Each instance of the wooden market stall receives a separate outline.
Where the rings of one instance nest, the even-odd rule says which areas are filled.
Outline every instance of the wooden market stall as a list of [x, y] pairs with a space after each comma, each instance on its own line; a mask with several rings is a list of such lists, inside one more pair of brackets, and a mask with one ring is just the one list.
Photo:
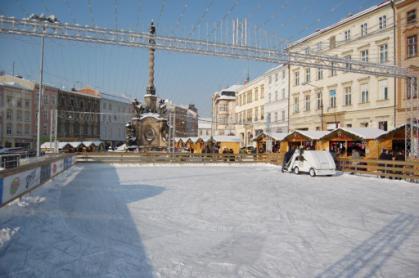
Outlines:
[[209, 138], [205, 143], [214, 144], [219, 153], [223, 153], [223, 151], [228, 150], [232, 150], [234, 154], [239, 154], [240, 150], [240, 138], [235, 136], [214, 136]]
[[280, 144], [283, 139], [289, 134], [285, 133], [275, 133], [263, 132], [254, 139], [258, 153], [262, 153], [269, 152], [278, 153], [280, 150]]
[[289, 149], [302, 148], [308, 150], [321, 150], [321, 147], [319, 145], [319, 140], [329, 132], [327, 131], [309, 131], [295, 130], [283, 138], [280, 145], [280, 153], [286, 153]]
[[[400, 126], [386, 132], [378, 137], [377, 136], [378, 146], [378, 150], [380, 154], [383, 150], [387, 150], [393, 155], [400, 154], [405, 155], [405, 144], [406, 132], [410, 131], [410, 124], [405, 124]], [[418, 135], [418, 126], [413, 126], [412, 134]], [[419, 137], [415, 139], [419, 142]]]
[[385, 133], [383, 130], [376, 128], [337, 128], [322, 137], [319, 143], [319, 149], [324, 150], [328, 150], [336, 155], [334, 156], [345, 158], [350, 157], [372, 159], [377, 159], [379, 155], [379, 151], [377, 137]]
[[175, 149], [180, 150], [184, 148], [185, 148], [185, 143], [188, 138], [175, 137], [174, 139], [175, 143]]

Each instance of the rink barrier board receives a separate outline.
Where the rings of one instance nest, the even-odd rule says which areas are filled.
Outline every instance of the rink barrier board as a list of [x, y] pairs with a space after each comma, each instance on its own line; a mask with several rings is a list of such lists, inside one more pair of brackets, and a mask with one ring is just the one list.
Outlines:
[[0, 172], [0, 207], [1, 207], [33, 190], [46, 182], [53, 177], [68, 169], [77, 162], [75, 155], [64, 154], [59, 156], [39, 162], [36, 162], [12, 169], [10, 169]]

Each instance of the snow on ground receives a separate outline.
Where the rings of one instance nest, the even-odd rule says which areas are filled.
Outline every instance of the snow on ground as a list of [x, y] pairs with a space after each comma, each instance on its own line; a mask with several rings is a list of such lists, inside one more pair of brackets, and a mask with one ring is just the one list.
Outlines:
[[152, 167], [84, 164], [76, 166], [35, 191], [25, 206], [13, 204], [0, 209], [0, 233], [5, 240], [0, 249], [0, 277], [399, 277], [419, 277], [419, 185], [406, 182], [344, 175], [335, 177], [320, 177], [298, 176], [280, 173], [277, 167], [267, 166], [216, 167], [208, 166]]

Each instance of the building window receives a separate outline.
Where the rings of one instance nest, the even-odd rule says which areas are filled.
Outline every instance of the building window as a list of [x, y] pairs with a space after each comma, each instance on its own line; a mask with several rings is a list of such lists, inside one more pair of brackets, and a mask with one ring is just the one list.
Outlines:
[[268, 96], [268, 102], [270, 103], [272, 100], [272, 95], [269, 91]]
[[299, 85], [299, 73], [297, 70], [295, 73], [294, 71], [295, 79], [294, 81], [296, 82], [294, 83], [296, 87], [297, 86]]
[[379, 18], [379, 29], [382, 30], [380, 29], [385, 29], [386, 27], [386, 17], [385, 15], [380, 17]]
[[286, 97], [286, 95], [285, 88], [282, 88], [282, 99], [285, 99]]
[[300, 97], [296, 96], [294, 98], [294, 113], [299, 113], [299, 98]]
[[255, 97], [254, 98], [256, 102], [259, 98], [259, 95], [258, 88], [255, 88], [254, 91]]
[[268, 78], [268, 81], [270, 85], [272, 82], [272, 77], [271, 74]]
[[367, 50], [362, 50], [361, 53], [361, 61], [364, 62], [368, 62], [369, 51]]
[[309, 83], [311, 78], [311, 73], [310, 68], [306, 68], [305, 73], [306, 73], [305, 75], [306, 81], [305, 79], [306, 83]]
[[305, 95], [305, 111], [310, 111], [310, 95]]
[[274, 114], [274, 122], [277, 123], [278, 121], [278, 114], [276, 111]]
[[282, 121], [285, 121], [285, 115], [286, 111], [284, 110], [282, 111], [281, 112], [281, 117]]
[[319, 68], [317, 71], [317, 80], [322, 80], [323, 78], [323, 69]]
[[275, 82], [279, 81], [278, 80], [278, 73], [275, 73]]
[[21, 110], [17, 110], [16, 113], [16, 118], [18, 121], [22, 121], [22, 111]]
[[330, 72], [331, 75], [330, 76], [332, 77], [337, 75], [337, 72], [335, 68], [335, 63], [333, 62], [331, 62], [331, 66], [332, 68]]
[[362, 85], [361, 88], [361, 103], [364, 104], [369, 102], [369, 94], [367, 85]]
[[407, 21], [408, 24], [415, 23], [416, 21], [416, 10], [412, 10], [408, 11], [406, 15]]
[[415, 57], [417, 54], [417, 35], [415, 35], [407, 37], [407, 56], [408, 58]]
[[264, 85], [261, 85], [260, 88], [260, 99], [264, 99]]
[[31, 121], [30, 120], [30, 115], [29, 111], [25, 111], [24, 116], [24, 120], [27, 122]]
[[252, 101], [252, 91], [251, 90], [247, 92], [247, 103], [251, 103]]
[[7, 96], [7, 103], [8, 105], [12, 105], [13, 97], [11, 96]]
[[351, 104], [351, 87], [345, 87], [344, 90], [345, 93], [344, 98], [344, 105], [346, 106], [350, 106]]
[[17, 101], [17, 107], [20, 107], [21, 109], [22, 105], [22, 99], [19, 98]]
[[258, 121], [259, 108], [257, 107], [255, 107], [254, 112], [254, 121]]
[[344, 35], [345, 41], [349, 41], [351, 37], [351, 33], [350, 30], [346, 30], [344, 33]]
[[368, 126], [368, 122], [361, 122], [360, 125], [362, 127], [367, 128]]
[[379, 83], [379, 99], [382, 100], [388, 100], [388, 89], [387, 80], [380, 80]]
[[25, 108], [29, 108], [30, 106], [30, 101], [29, 100], [25, 100]]
[[388, 125], [387, 121], [379, 121], [378, 125], [379, 129], [386, 131], [388, 130]]
[[[350, 71], [352, 67], [351, 63], [346, 63], [345, 65], [347, 70]], [[351, 61], [351, 55], [347, 55], [346, 57], [345, 55], [345, 60], [350, 61]]]
[[264, 106], [261, 106], [260, 109], [261, 116], [261, 120], [264, 120]]
[[379, 46], [380, 63], [384, 63], [388, 62], [388, 45], [386, 44], [384, 44]]
[[363, 23], [365, 24], [362, 24], [360, 28], [361, 28], [361, 36], [366, 36], [368, 31], [368, 27], [367, 23]]
[[336, 38], [337, 37], [333, 36], [329, 38], [329, 48], [332, 49], [336, 47]]
[[279, 100], [279, 96], [278, 91], [275, 91], [275, 101], [278, 101]]
[[271, 113], [267, 113], [267, 123], [271, 123]]
[[286, 75], [285, 77], [286, 73], [284, 69], [282, 72], [282, 79], [285, 79]]
[[316, 93], [317, 103], [317, 110], [321, 110], [323, 105], [322, 96], [322, 92], [318, 92]]
[[332, 108], [336, 108], [336, 90], [330, 90], [329, 93], [329, 107]]
[[11, 124], [7, 124], [6, 131], [7, 135], [12, 135], [12, 125]]
[[12, 120], [13, 116], [13, 114], [12, 110], [7, 110], [6, 115], [6, 119], [8, 120]]
[[307, 54], [310, 54], [310, 47], [306, 47], [304, 51], [306, 55]]

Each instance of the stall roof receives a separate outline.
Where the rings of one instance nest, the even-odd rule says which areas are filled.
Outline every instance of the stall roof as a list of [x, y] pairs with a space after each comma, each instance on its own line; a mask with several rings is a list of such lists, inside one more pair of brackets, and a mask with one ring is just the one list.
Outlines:
[[[399, 131], [399, 130], [403, 129], [407, 126], [411, 127], [410, 126], [410, 124], [404, 124], [402, 125], [401, 125], [386, 132], [385, 132], [376, 138], [377, 139], [382, 139], [389, 135]], [[413, 127], [416, 129], [418, 129], [419, 127], [419, 125], [414, 125]]]
[[[55, 142], [46, 142], [41, 145], [41, 149], [50, 149], [55, 148]], [[59, 149], [63, 149], [65, 146], [70, 145], [68, 142], [57, 142], [58, 148]]]
[[263, 132], [254, 139], [254, 141], [258, 140], [261, 136], [266, 136], [271, 138], [277, 141], [281, 141], [289, 134], [287, 133], [270, 132]]
[[310, 131], [300, 130], [296, 130], [286, 135], [283, 139], [286, 139], [292, 135], [297, 133], [311, 140], [318, 140], [329, 133], [328, 131]]
[[361, 139], [375, 139], [385, 133], [386, 132], [382, 130], [377, 128], [338, 128], [332, 131], [322, 137], [326, 138], [330, 135], [331, 135], [340, 130], [353, 135]]
[[215, 142], [239, 142], [241, 141], [239, 137], [235, 136], [223, 136], [219, 135], [221, 136], [214, 136], [212, 137]]

